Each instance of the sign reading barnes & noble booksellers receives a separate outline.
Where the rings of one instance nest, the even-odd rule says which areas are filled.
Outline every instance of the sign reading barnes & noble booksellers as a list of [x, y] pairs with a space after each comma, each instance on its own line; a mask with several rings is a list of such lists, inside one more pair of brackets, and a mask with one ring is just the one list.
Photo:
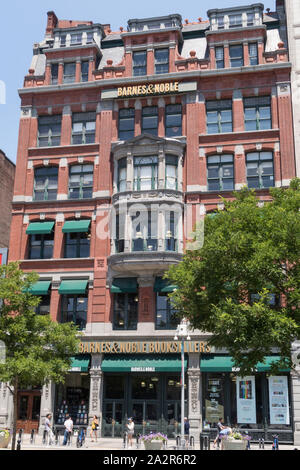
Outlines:
[[[176, 353], [180, 353], [181, 349], [181, 343], [174, 341], [138, 341], [134, 342], [130, 341], [117, 341], [113, 342], [109, 341], [89, 341], [79, 343], [79, 353], [83, 354], [86, 353], [90, 353], [129, 354], [157, 354]], [[210, 353], [211, 350], [207, 343], [203, 341], [185, 341], [184, 348], [186, 353]]]

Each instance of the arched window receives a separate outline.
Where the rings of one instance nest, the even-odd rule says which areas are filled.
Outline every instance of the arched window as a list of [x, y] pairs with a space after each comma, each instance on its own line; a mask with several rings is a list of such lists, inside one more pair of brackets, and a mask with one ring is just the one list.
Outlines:
[[34, 171], [34, 191], [33, 198], [35, 201], [56, 200], [57, 196], [58, 176], [58, 167], [43, 167], [41, 168], [36, 168]]
[[69, 199], [79, 199], [92, 198], [93, 194], [93, 164], [85, 164], [83, 165], [71, 165], [69, 173]]
[[274, 186], [274, 176], [273, 153], [270, 151], [263, 151], [261, 152], [254, 152], [246, 154], [247, 178], [247, 183], [249, 188], [259, 189], [260, 188], [268, 188]]
[[222, 155], [215, 155], [207, 157], [207, 171], [208, 191], [234, 190], [234, 160], [233, 155], [229, 154], [224, 154]]

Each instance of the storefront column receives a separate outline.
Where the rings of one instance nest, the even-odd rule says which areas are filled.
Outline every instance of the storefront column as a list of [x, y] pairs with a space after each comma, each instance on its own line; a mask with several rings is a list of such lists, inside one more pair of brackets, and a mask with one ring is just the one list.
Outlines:
[[201, 429], [202, 429], [202, 405], [201, 382], [201, 375], [200, 368], [199, 364], [200, 358], [199, 354], [189, 354], [189, 366], [187, 374], [188, 374], [188, 417], [190, 425], [190, 436], [194, 436], [196, 446], [199, 442]]
[[51, 421], [53, 425], [54, 420], [54, 411], [55, 389], [55, 385], [53, 382], [49, 382], [49, 383], [44, 385], [42, 389], [41, 399], [40, 414], [39, 431], [39, 435], [42, 435], [44, 428], [44, 424], [46, 415], [50, 412], [52, 416], [52, 420]]
[[[291, 371], [291, 396], [292, 404], [293, 416], [294, 424], [293, 422], [294, 434], [294, 445], [299, 447], [300, 443], [300, 365], [297, 365], [294, 371]], [[292, 354], [297, 351], [300, 353], [300, 341], [297, 341], [292, 344]]]
[[13, 396], [8, 387], [6, 383], [2, 382], [0, 382], [0, 428], [10, 428], [12, 427], [13, 407]]
[[99, 422], [99, 437], [101, 436], [102, 422], [102, 404], [103, 390], [102, 392], [103, 384], [103, 380], [101, 368], [102, 358], [102, 354], [92, 354], [91, 365], [89, 373], [90, 375], [90, 387], [89, 410], [89, 425], [90, 427], [94, 416], [97, 415]]

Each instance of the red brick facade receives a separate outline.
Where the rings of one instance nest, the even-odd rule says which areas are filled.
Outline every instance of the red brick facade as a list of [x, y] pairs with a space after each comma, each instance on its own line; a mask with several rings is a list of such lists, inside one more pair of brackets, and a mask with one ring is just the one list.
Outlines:
[[1, 220], [0, 229], [0, 248], [8, 248], [9, 244], [9, 239], [11, 218], [12, 206], [13, 190], [15, 171], [15, 165], [8, 159], [4, 153], [0, 149], [0, 216]]

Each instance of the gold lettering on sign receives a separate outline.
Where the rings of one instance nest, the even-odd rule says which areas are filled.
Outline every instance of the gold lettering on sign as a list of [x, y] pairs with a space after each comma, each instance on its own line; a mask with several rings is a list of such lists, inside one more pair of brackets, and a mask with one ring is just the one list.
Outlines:
[[[174, 353], [179, 353], [181, 350], [181, 343], [174, 341], [162, 341], [140, 342], [122, 341], [112, 342], [108, 341], [90, 342], [79, 342], [78, 353], [81, 354], [88, 353], [97, 354], [101, 353], [118, 354], [123, 353], [128, 354], [132, 353], [136, 354], [141, 353], [157, 354]], [[184, 353], [210, 353], [212, 348], [204, 341], [186, 341], [184, 344]]]
[[179, 91], [179, 82], [164, 82], [166, 83], [152, 84], [146, 84], [134, 86], [122, 87], [118, 87], [117, 92], [117, 96], [121, 98], [122, 97], [145, 96], [154, 94], [173, 93]]

